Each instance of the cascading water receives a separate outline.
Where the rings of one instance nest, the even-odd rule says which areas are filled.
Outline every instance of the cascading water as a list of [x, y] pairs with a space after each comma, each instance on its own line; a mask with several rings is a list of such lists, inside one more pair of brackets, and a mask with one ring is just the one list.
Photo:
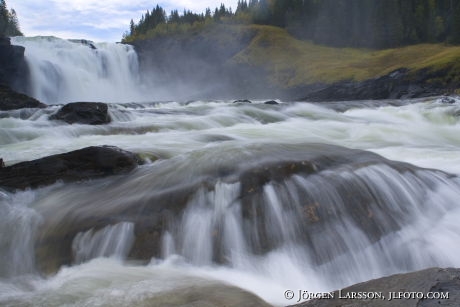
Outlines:
[[[410, 101], [399, 107], [388, 105], [377, 108], [356, 102], [352, 108], [340, 111], [306, 103], [286, 103], [275, 107], [262, 104], [242, 105], [225, 102], [114, 104], [109, 107], [114, 122], [106, 126], [69, 125], [49, 121], [46, 116], [56, 109], [21, 112], [5, 112], [0, 119], [0, 154], [7, 164], [94, 145], [115, 145], [139, 153], [151, 161], [128, 175], [72, 184], [60, 183], [36, 190], [1, 194], [0, 253], [0, 305], [52, 306], [141, 305], [173, 301], [178, 295], [199, 285], [210, 295], [209, 284], [222, 282], [240, 287], [275, 305], [292, 304], [283, 295], [286, 290], [329, 291], [372, 278], [435, 266], [460, 266], [458, 243], [460, 239], [460, 186], [458, 162], [459, 105], [428, 101]], [[40, 270], [57, 274], [45, 279], [36, 274]], [[428, 169], [385, 159], [369, 151], [394, 160], [402, 160]]]
[[[212, 191], [206, 192], [207, 188], [198, 191], [189, 203], [180, 223], [174, 223], [162, 239], [168, 242], [170, 254], [180, 254], [188, 262], [198, 266], [211, 266], [215, 263], [223, 262], [232, 269], [276, 280], [287, 289], [296, 289], [301, 285], [308, 285], [308, 289], [329, 290], [381, 276], [421, 269], [433, 266], [458, 266], [458, 248], [440, 243], [443, 239], [453, 243], [460, 239], [460, 227], [452, 221], [459, 217], [460, 211], [457, 200], [460, 196], [460, 182], [443, 174], [425, 170], [401, 172], [384, 164], [375, 164], [354, 170], [346, 167], [321, 172], [310, 176], [294, 175], [279, 182], [275, 181], [265, 184], [259, 194], [241, 204], [239, 184], [217, 183]], [[263, 290], [251, 289], [266, 299], [268, 294]], [[235, 284], [241, 286], [241, 281], [233, 280]], [[447, 233], [449, 238], [441, 237]], [[279, 297], [278, 303], [283, 304]]]
[[30, 72], [31, 91], [30, 95], [41, 101], [49, 104], [64, 103], [79, 101], [128, 102], [143, 100], [138, 72], [137, 55], [132, 46], [120, 44], [102, 43], [93, 43], [86, 41], [70, 41], [52, 37], [16, 37], [11, 40], [13, 44], [25, 47], [25, 56]]
[[91, 229], [85, 232], [79, 233], [75, 236], [72, 245], [72, 249], [76, 263], [82, 263], [95, 258], [104, 257], [113, 257], [121, 259], [125, 259], [132, 247], [134, 236], [134, 223], [119, 223], [119, 224], [107, 226], [100, 230], [95, 231]]
[[27, 206], [34, 201], [34, 194], [30, 192], [19, 193], [15, 195], [9, 195], [0, 191], [0, 234], [1, 232], [0, 241], [0, 278], [12, 277], [24, 274], [30, 274], [35, 272], [34, 253], [34, 236], [41, 221], [41, 216], [34, 210]]

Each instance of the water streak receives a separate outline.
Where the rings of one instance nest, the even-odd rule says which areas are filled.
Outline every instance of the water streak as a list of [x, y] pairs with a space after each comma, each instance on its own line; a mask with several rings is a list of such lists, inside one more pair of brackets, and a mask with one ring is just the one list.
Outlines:
[[92, 229], [82, 233], [78, 233], [73, 240], [72, 247], [75, 263], [81, 263], [95, 258], [104, 257], [112, 257], [120, 259], [125, 259], [131, 249], [134, 242], [134, 224], [125, 222], [114, 225], [110, 225], [96, 231]]

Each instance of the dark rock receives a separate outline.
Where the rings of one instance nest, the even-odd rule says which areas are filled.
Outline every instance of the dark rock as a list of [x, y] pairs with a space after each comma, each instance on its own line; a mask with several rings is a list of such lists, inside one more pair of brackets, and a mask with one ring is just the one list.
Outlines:
[[426, 72], [418, 72], [418, 76], [416, 80], [410, 75], [408, 69], [401, 68], [387, 75], [380, 77], [359, 82], [351, 81], [342, 81], [329, 85], [324, 85], [323, 88], [312, 91], [300, 100], [305, 101], [335, 101], [358, 100], [402, 99], [417, 98], [441, 95], [446, 91], [445, 87], [429, 82], [434, 76]]
[[76, 102], [67, 104], [61, 108], [58, 112], [50, 116], [50, 120], [61, 120], [71, 124], [77, 123], [80, 124], [99, 125], [106, 124], [111, 122], [111, 118], [108, 112], [108, 108], [107, 104], [103, 103], [91, 102]]
[[457, 100], [453, 97], [449, 96], [443, 96], [442, 98], [441, 96], [440, 102], [446, 104], [455, 104]]
[[44, 108], [47, 106], [35, 99], [23, 94], [14, 91], [8, 87], [0, 85], [0, 111], [4, 111], [27, 108]]
[[269, 100], [269, 101], [264, 102], [264, 104], [271, 105], [278, 105], [279, 103], [278, 102], [273, 100]]
[[[357, 284], [338, 291], [333, 292], [333, 298], [316, 299], [293, 306], [302, 307], [362, 307], [366, 306], [379, 307], [424, 307], [447, 306], [460, 306], [460, 269], [450, 268], [446, 269], [434, 268], [424, 270], [410, 273], [393, 275]], [[391, 294], [393, 296], [399, 292], [406, 293], [422, 293], [425, 295], [431, 292], [438, 292], [448, 294], [448, 299], [427, 299], [423, 298], [399, 299], [389, 299]], [[347, 294], [354, 293], [382, 293], [384, 299], [356, 299], [346, 298]]]
[[251, 101], [246, 99], [241, 99], [243, 100], [236, 100], [232, 102], [234, 103], [253, 103]]
[[25, 48], [20, 46], [11, 45], [10, 38], [4, 37], [0, 37], [0, 85], [4, 85], [12, 87], [17, 90], [26, 90], [26, 85], [24, 84], [29, 82], [25, 79], [28, 74], [28, 70], [27, 65], [24, 58], [24, 54]]
[[93, 50], [97, 50], [97, 48], [94, 44], [94, 42], [89, 40], [83, 39], [69, 39], [70, 42], [81, 44], [89, 47], [89, 48]]
[[316, 171], [315, 165], [310, 161], [282, 161], [284, 162], [267, 163], [250, 169], [245, 171], [240, 175], [241, 189], [241, 198], [244, 199], [252, 194], [260, 192], [264, 185], [271, 181], [279, 181], [289, 177], [290, 175], [302, 173], [303, 174], [310, 174]]
[[124, 173], [133, 170], [140, 162], [139, 158], [134, 154], [120, 149], [116, 147], [106, 146], [100, 147], [90, 147], [62, 154], [55, 155], [31, 161], [23, 162], [8, 167], [0, 168], [0, 187], [9, 190], [33, 188], [52, 184], [59, 180], [70, 182], [85, 180]]

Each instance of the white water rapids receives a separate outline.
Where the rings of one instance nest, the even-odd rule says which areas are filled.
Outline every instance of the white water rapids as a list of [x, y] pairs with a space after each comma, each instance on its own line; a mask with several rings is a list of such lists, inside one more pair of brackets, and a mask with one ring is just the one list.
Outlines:
[[[143, 166], [129, 175], [73, 184], [58, 183], [48, 187], [16, 193], [0, 192], [0, 306], [162, 306], [162, 302], [174, 300], [191, 288], [209, 287], [222, 282], [247, 290], [271, 304], [280, 306], [295, 303], [284, 298], [285, 290], [330, 291], [355, 283], [390, 274], [436, 266], [460, 268], [460, 179], [460, 101], [445, 105], [435, 98], [402, 102], [398, 107], [388, 101], [377, 107], [367, 102], [353, 102], [354, 107], [340, 113], [327, 105], [296, 102], [286, 102], [274, 106], [256, 102], [252, 104], [235, 104], [229, 101], [110, 104], [109, 111], [114, 122], [103, 126], [69, 125], [47, 119], [58, 109], [57, 105], [41, 110], [20, 110], [0, 113], [0, 155], [8, 165], [94, 145], [112, 145], [141, 154], [146, 159], [160, 158]], [[374, 164], [358, 163], [353, 166], [344, 165], [307, 176], [296, 175], [264, 184], [257, 205], [265, 214], [249, 217], [239, 195], [242, 183], [218, 179], [211, 187], [196, 188], [181, 214], [170, 220], [161, 236], [161, 255], [150, 260], [148, 264], [131, 261], [128, 256], [136, 236], [136, 226], [123, 212], [139, 203], [139, 208], [170, 188], [196, 180], [203, 171], [222, 165], [232, 170], [249, 160], [262, 161], [267, 155], [277, 161], [300, 155], [316, 148], [328, 148], [318, 144], [327, 144], [374, 152], [388, 159], [410, 163], [430, 170], [400, 171], [384, 160]], [[73, 265], [61, 268], [54, 276], [39, 275], [35, 262], [35, 236], [44, 222], [59, 230], [63, 223], [103, 217], [111, 211], [117, 220], [97, 229], [90, 228], [80, 231], [72, 238], [70, 247], [74, 256]], [[349, 212], [349, 198], [372, 200], [369, 205], [376, 227], [383, 235], [374, 239]], [[303, 215], [316, 222], [315, 210], [325, 204], [329, 209], [330, 223], [324, 228], [310, 228], [307, 234], [301, 224]], [[66, 101], [90, 99], [68, 91], [54, 99]], [[46, 96], [46, 84], [37, 84], [37, 98]], [[93, 81], [82, 71], [82, 84]], [[215, 261], [216, 248], [224, 261]], [[84, 52], [95, 52], [90, 47], [82, 45]]]

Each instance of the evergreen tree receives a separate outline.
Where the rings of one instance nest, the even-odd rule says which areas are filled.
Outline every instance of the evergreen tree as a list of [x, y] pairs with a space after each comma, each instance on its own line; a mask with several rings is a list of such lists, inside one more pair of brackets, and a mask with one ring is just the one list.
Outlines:
[[[208, 7], [204, 14], [197, 14], [185, 9], [181, 15], [177, 10], [172, 11], [168, 19], [162, 8], [157, 5], [151, 12], [147, 11], [137, 24], [130, 23], [130, 32], [132, 37], [144, 34], [162, 24], [179, 24], [184, 26], [170, 28], [182, 31], [190, 28], [196, 24], [218, 22], [230, 20], [234, 23], [272, 25], [285, 28], [292, 34], [299, 38], [312, 40], [317, 43], [334, 46], [351, 47], [385, 48], [425, 42], [443, 42], [447, 41], [460, 44], [460, 1], [456, 0], [238, 0], [235, 12], [221, 4], [213, 11]], [[6, 9], [5, 0], [0, 0], [8, 20], [15, 20], [14, 14]], [[164, 26], [158, 31], [164, 33]]]
[[133, 19], [131, 19], [130, 22], [130, 32], [129, 30], [130, 35], [135, 35], [136, 33], [136, 29]]
[[458, 44], [460, 44], [460, 4], [457, 3], [454, 9], [453, 14], [452, 33], [450, 37], [450, 41], [453, 43]]
[[0, 0], [0, 37], [6, 35], [6, 31], [8, 26], [8, 12], [5, 1], [4, 0]]
[[19, 28], [19, 24], [17, 16], [15, 11], [13, 8], [10, 12], [8, 9], [5, 0], [0, 0], [0, 37], [3, 36], [21, 36], [23, 35], [20, 30]]

